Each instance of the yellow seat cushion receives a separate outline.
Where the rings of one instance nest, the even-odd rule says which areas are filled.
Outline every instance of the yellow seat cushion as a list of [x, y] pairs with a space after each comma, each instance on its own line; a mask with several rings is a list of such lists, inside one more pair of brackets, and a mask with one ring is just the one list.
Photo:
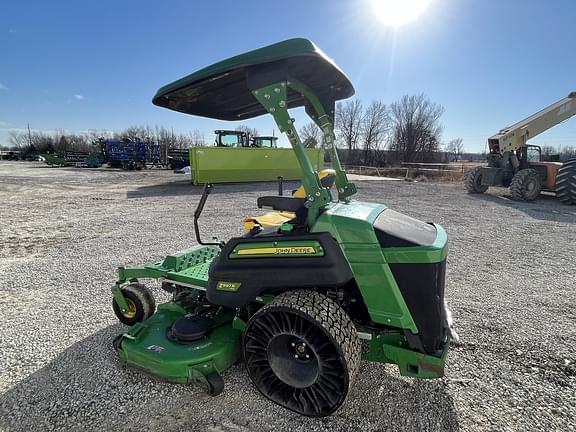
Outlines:
[[[250, 232], [258, 223], [262, 228], [273, 227], [278, 227], [287, 222], [295, 218], [295, 214], [291, 212], [269, 212], [262, 215], [253, 217], [245, 217], [243, 221], [245, 233]], [[319, 177], [323, 186], [330, 188], [333, 186], [335, 177], [335, 171], [332, 169], [325, 169], [319, 172]], [[298, 198], [306, 198], [306, 192], [302, 184], [299, 188], [292, 192], [292, 196]]]

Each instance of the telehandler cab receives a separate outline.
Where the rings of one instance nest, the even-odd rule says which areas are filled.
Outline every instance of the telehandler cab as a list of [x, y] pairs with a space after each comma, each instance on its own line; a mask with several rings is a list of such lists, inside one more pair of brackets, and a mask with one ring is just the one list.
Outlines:
[[[273, 116], [280, 131], [286, 134], [301, 166], [304, 196], [261, 196], [257, 206], [294, 214], [292, 218], [278, 226], [251, 230], [247, 235], [222, 242], [206, 243], [200, 238], [198, 220], [212, 187], [207, 183], [193, 218], [198, 246], [168, 256], [162, 260], [139, 267], [119, 267], [117, 281], [112, 289], [114, 310], [121, 322], [131, 326], [113, 342], [122, 363], [177, 383], [200, 383], [214, 396], [223, 390], [222, 372], [240, 360], [256, 388], [266, 397], [284, 407], [306, 416], [326, 416], [336, 411], [344, 401], [358, 371], [360, 360], [397, 364], [401, 375], [419, 378], [442, 378], [451, 334], [444, 300], [447, 235], [441, 225], [421, 222], [390, 209], [382, 204], [350, 200], [357, 190], [340, 165], [333, 143], [335, 138], [333, 128], [335, 101], [353, 96], [354, 90], [346, 75], [311, 42], [304, 39], [291, 39], [219, 62], [160, 89], [152, 101], [157, 105], [189, 114], [224, 120], [244, 120], [268, 113]], [[323, 132], [331, 158], [336, 199], [311, 165], [288, 109], [302, 106]], [[156, 306], [152, 292], [141, 283], [145, 279], [158, 279], [163, 289], [172, 293], [172, 301]], [[362, 352], [360, 340], [366, 340], [366, 350]]]

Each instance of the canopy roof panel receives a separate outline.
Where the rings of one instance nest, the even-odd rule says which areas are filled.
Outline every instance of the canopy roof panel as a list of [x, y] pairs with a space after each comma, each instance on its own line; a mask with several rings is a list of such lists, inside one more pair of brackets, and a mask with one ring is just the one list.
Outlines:
[[[323, 103], [348, 98], [354, 94], [354, 89], [350, 81], [334, 62], [308, 39], [296, 38], [281, 42], [245, 53], [211, 65], [159, 89], [153, 99], [153, 104], [184, 113], [222, 120], [244, 120], [268, 113], [253, 96], [252, 90], [271, 84], [292, 79], [300, 81], [310, 88]], [[289, 109], [306, 105], [306, 100], [301, 94], [289, 89], [287, 99]]]

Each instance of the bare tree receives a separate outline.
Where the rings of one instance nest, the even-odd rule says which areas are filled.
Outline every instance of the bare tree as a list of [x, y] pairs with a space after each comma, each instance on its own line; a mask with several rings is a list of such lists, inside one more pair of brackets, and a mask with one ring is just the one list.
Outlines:
[[115, 139], [127, 139], [132, 141], [136, 141], [144, 139], [146, 132], [146, 128], [142, 126], [129, 126], [129, 127], [119, 132], [115, 133]]
[[456, 138], [448, 142], [445, 147], [445, 151], [449, 154], [452, 161], [454, 162], [458, 161], [461, 157], [463, 152], [463, 138]]
[[361, 134], [362, 147], [364, 151], [364, 160], [367, 165], [373, 165], [374, 151], [379, 149], [386, 139], [390, 126], [390, 117], [386, 105], [380, 101], [373, 101], [366, 110], [361, 120]]
[[410, 162], [418, 160], [425, 160], [438, 150], [442, 127], [439, 122], [440, 118], [444, 111], [443, 107], [430, 101], [424, 94], [410, 96], [406, 95], [391, 105], [392, 132], [391, 143], [391, 149], [396, 152], [401, 161]]
[[19, 149], [17, 150], [21, 150], [24, 148], [29, 144], [27, 135], [24, 134], [16, 131], [9, 131], [9, 136], [8, 140], [12, 147]]
[[170, 131], [163, 127], [155, 126], [155, 136], [157, 141], [161, 147], [161, 151], [165, 152], [170, 149], [177, 148], [176, 144], [177, 144], [174, 132]]
[[310, 148], [315, 148], [319, 146], [323, 141], [323, 136], [321, 131], [319, 127], [313, 122], [309, 122], [302, 127], [299, 132], [300, 137], [305, 147]]
[[570, 145], [569, 146], [565, 146], [559, 149], [560, 157], [562, 161], [565, 161], [569, 159], [576, 158], [576, 149], [574, 146]]
[[541, 156], [543, 160], [548, 161], [552, 159], [550, 158], [554, 155], [558, 155], [559, 153], [554, 147], [547, 145], [541, 147]]
[[195, 129], [189, 133], [189, 137], [191, 146], [196, 146], [194, 147], [201, 146], [205, 146], [206, 142], [204, 136], [200, 130], [199, 129]]
[[353, 150], [357, 149], [361, 134], [362, 114], [363, 110], [362, 103], [357, 99], [353, 100], [350, 100], [343, 103], [339, 103], [336, 110], [335, 125], [339, 138], [343, 143], [348, 152], [347, 161], [351, 161]]
[[81, 134], [70, 134], [66, 137], [71, 146], [71, 150], [74, 151], [85, 152], [91, 150], [91, 144], [87, 135]]
[[245, 125], [241, 125], [236, 128], [236, 131], [243, 132], [245, 132], [251, 137], [259, 136], [259, 133], [257, 129], [256, 128], [252, 128], [248, 126]]

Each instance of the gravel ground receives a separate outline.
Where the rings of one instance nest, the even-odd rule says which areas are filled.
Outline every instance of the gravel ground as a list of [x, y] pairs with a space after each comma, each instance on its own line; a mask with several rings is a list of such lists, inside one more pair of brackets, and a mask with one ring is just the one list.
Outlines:
[[[400, 377], [393, 366], [365, 363], [346, 403], [334, 416], [323, 419], [302, 418], [265, 400], [255, 391], [241, 365], [224, 373], [226, 388], [222, 395], [212, 399], [195, 387], [169, 384], [119, 366], [111, 346], [112, 339], [124, 329], [112, 314], [110, 290], [117, 266], [149, 262], [193, 245], [192, 214], [201, 190], [167, 171], [126, 172], [103, 169], [55, 169], [33, 164], [0, 162], [0, 429], [13, 431], [54, 430], [140, 430], [273, 431], [376, 430], [453, 431], [576, 430], [576, 265], [576, 208], [564, 206], [549, 196], [531, 204], [510, 202], [504, 190], [481, 196], [468, 196], [458, 184], [411, 183], [386, 181], [357, 181], [359, 199], [382, 202], [411, 216], [444, 224], [451, 241], [447, 279], [447, 295], [463, 345], [451, 348], [445, 379], [422, 381]], [[256, 196], [274, 192], [274, 184], [217, 186], [205, 209], [203, 232], [225, 238], [241, 233], [241, 218], [256, 211]]]

